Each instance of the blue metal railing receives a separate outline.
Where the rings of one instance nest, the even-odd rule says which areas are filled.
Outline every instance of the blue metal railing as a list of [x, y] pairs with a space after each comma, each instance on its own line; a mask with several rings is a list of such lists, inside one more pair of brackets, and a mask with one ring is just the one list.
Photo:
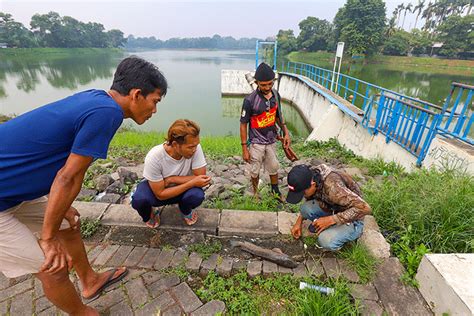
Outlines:
[[[474, 122], [474, 109], [473, 102], [474, 86], [453, 82], [451, 86], [451, 90], [449, 96], [447, 97], [441, 113], [440, 123], [437, 127], [438, 133], [456, 138], [468, 143], [474, 146], [474, 133], [469, 133]], [[449, 112], [448, 109], [452, 109]]]
[[[416, 157], [418, 166], [421, 164], [427, 153], [432, 140], [438, 133], [460, 139], [472, 145], [472, 137], [469, 133], [471, 127], [474, 123], [474, 116], [471, 103], [474, 87], [454, 82], [451, 93], [443, 107], [395, 92], [340, 73], [338, 83], [334, 87], [333, 92], [342, 98], [360, 108], [364, 114], [361, 124], [372, 133], [376, 134], [380, 132], [386, 136], [386, 142], [394, 141]], [[300, 75], [306, 77], [329, 90], [334, 76], [333, 71], [302, 63], [289, 62], [281, 64], [281, 71]], [[346, 113], [347, 107], [341, 102], [330, 101], [339, 106]], [[458, 93], [455, 98], [451, 98], [457, 89]]]

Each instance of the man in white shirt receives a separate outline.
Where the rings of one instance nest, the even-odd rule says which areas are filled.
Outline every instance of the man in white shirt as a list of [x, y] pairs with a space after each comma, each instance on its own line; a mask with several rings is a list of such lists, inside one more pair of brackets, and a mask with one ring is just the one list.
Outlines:
[[132, 197], [132, 207], [136, 209], [148, 227], [155, 228], [159, 226], [160, 222], [158, 207], [171, 204], [177, 204], [186, 224], [191, 226], [197, 222], [197, 214], [194, 209], [204, 201], [204, 192], [202, 188], [210, 183], [211, 177], [206, 176], [206, 161], [200, 143], [199, 135], [200, 129], [195, 122], [185, 119], [181, 119], [174, 122], [169, 129], [166, 142], [151, 149], [145, 158], [144, 179], [138, 186]]

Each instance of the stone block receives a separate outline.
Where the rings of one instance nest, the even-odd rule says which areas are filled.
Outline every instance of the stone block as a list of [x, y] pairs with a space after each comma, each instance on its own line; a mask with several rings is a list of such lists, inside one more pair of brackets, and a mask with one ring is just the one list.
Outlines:
[[304, 277], [309, 275], [307, 270], [305, 264], [301, 263], [300, 262], [296, 268], [293, 268], [293, 273], [294, 277]]
[[278, 234], [277, 212], [271, 212], [248, 211], [230, 210], [223, 210], [221, 216], [219, 227], [219, 235], [224, 236], [230, 236], [234, 235], [259, 237], [257, 236], [274, 236]]
[[258, 260], [259, 261], [250, 261], [247, 266], [247, 272], [249, 276], [250, 277], [252, 278], [257, 276], [261, 274], [262, 270], [262, 261]]
[[109, 292], [103, 294], [97, 299], [90, 302], [86, 302], [86, 304], [91, 306], [98, 310], [100, 312], [105, 310], [116, 304], [125, 300], [124, 292], [121, 288], [117, 288]]
[[33, 306], [32, 302], [33, 298], [33, 291], [30, 290], [26, 292], [18, 295], [12, 298], [11, 302], [10, 311], [10, 315], [32, 315], [33, 313]]
[[34, 280], [30, 279], [6, 288], [5, 289], [0, 291], [0, 302], [7, 300], [9, 298], [16, 296], [16, 295], [31, 289], [33, 289], [33, 281]]
[[265, 260], [264, 259], [262, 267], [262, 271], [264, 276], [270, 276], [278, 272], [278, 265], [272, 262]]
[[374, 216], [370, 215], [366, 215], [365, 217], [364, 215], [364, 230], [371, 230], [380, 231], [380, 229], [378, 225]]
[[117, 316], [126, 316], [133, 315], [133, 312], [130, 306], [124, 301], [122, 301], [115, 305], [110, 308], [110, 315]]
[[133, 309], [135, 309], [145, 304], [148, 300], [148, 292], [141, 278], [137, 278], [135, 279], [130, 281], [125, 284], [126, 289]]
[[102, 244], [100, 244], [90, 250], [87, 254], [88, 260], [92, 265], [95, 260], [106, 247], [108, 245]]
[[284, 211], [280, 211], [282, 212], [278, 212], [278, 229], [280, 234], [290, 235], [291, 233], [291, 229], [296, 221], [299, 215], [298, 213], [291, 213]]
[[184, 266], [184, 262], [185, 263], [188, 256], [188, 255], [187, 251], [181, 250], [177, 250], [174, 255], [170, 263], [170, 267], [175, 267]]
[[278, 266], [278, 273], [285, 274], [292, 274], [293, 272], [294, 271], [290, 268], [282, 267], [283, 266]]
[[364, 245], [373, 256], [378, 259], [385, 259], [390, 257], [390, 246], [381, 233], [377, 231], [369, 229], [364, 229], [364, 230], [361, 236], [358, 241], [359, 242]]
[[150, 269], [152, 268], [155, 262], [159, 256], [161, 252], [161, 250], [156, 248], [149, 248], [147, 252], [145, 254], [142, 259], [138, 264], [137, 266], [141, 268], [145, 268]]
[[220, 315], [224, 314], [225, 310], [225, 306], [224, 302], [216, 300], [212, 300], [207, 303], [193, 312], [192, 311], [191, 316], [209, 316]]
[[121, 266], [133, 249], [133, 246], [123, 245], [121, 245], [117, 251], [108, 262], [107, 265], [116, 267], [117, 266]]
[[324, 269], [320, 261], [319, 260], [315, 260], [312, 258], [308, 259], [307, 259], [305, 263], [309, 274], [314, 275], [312, 276], [318, 277], [322, 275], [324, 275]]
[[337, 278], [341, 276], [341, 271], [340, 269], [336, 258], [323, 257], [322, 259], [321, 257], [321, 262], [324, 268], [326, 275], [330, 278]]
[[232, 270], [232, 274], [235, 274], [241, 272], [242, 270], [245, 271], [247, 270], [247, 262], [248, 261], [244, 260], [235, 259], [233, 263]]
[[112, 257], [119, 248], [119, 245], [108, 245], [97, 257], [94, 262], [95, 265], [97, 265], [101, 266], [106, 264]]
[[[55, 306], [44, 296], [35, 301], [34, 303], [35, 309], [35, 314], [37, 314], [53, 306]], [[4, 315], [1, 313], [0, 311], [0, 315]]]
[[136, 316], [141, 316], [160, 315], [162, 311], [168, 308], [176, 303], [169, 293], [167, 291], [157, 298], [151, 301], [143, 307], [136, 310], [135, 313]]
[[143, 221], [139, 214], [131, 206], [118, 204], [116, 205], [111, 205], [104, 215], [102, 219], [102, 224], [106, 225], [121, 226], [128, 226], [145, 227]]
[[387, 315], [384, 311], [383, 307], [377, 302], [376, 301], [368, 300], [362, 300], [361, 303], [361, 312], [362, 316], [380, 316]]
[[176, 304], [172, 306], [165, 310], [161, 313], [161, 316], [172, 316], [181, 315], [185, 315], [183, 311], [178, 304]]
[[74, 201], [72, 205], [81, 214], [81, 218], [86, 218], [97, 219], [104, 213], [108, 206], [107, 204], [94, 202], [90, 202]]
[[397, 258], [388, 258], [379, 266], [373, 283], [383, 304], [385, 311], [390, 315], [432, 315], [419, 292], [414, 288], [408, 285], [403, 284], [400, 279], [405, 270]]
[[140, 261], [141, 261], [148, 249], [149, 248], [143, 247], [134, 247], [130, 254], [128, 256], [123, 264], [124, 266], [131, 267], [137, 266]]
[[214, 271], [217, 265], [217, 260], [218, 262], [219, 255], [215, 254], [213, 254], [207, 259], [202, 261], [200, 271], [200, 275], [203, 276], [207, 275], [210, 271]]
[[180, 230], [194, 232], [202, 232], [213, 235], [216, 235], [220, 215], [219, 210], [200, 208], [196, 210], [198, 214], [198, 221], [194, 225], [190, 226], [184, 223], [180, 212], [178, 208], [174, 205], [165, 207], [161, 215], [161, 223], [160, 228], [165, 229]]
[[375, 288], [372, 283], [367, 283], [369, 284], [350, 284], [349, 286], [352, 297], [356, 299], [365, 300], [371, 300], [375, 301], [379, 300], [379, 297]]
[[216, 272], [221, 276], [227, 277], [231, 275], [232, 268], [233, 262], [233, 258], [227, 257], [225, 257], [217, 263]]
[[154, 269], [157, 270], [161, 270], [170, 267], [171, 261], [173, 258], [176, 251], [173, 249], [163, 249], [157, 259], [154, 265]]
[[474, 254], [426, 254], [421, 261], [416, 277], [419, 284], [419, 290], [423, 297], [428, 302], [435, 314], [440, 315], [446, 313], [450, 315], [474, 315]]
[[338, 262], [341, 273], [345, 279], [346, 278], [349, 281], [354, 283], [358, 283], [360, 280], [360, 279], [358, 275], [346, 261], [341, 259], [338, 259]]
[[171, 291], [186, 314], [192, 312], [198, 308], [203, 305], [203, 304], [197, 296], [188, 285], [188, 284], [184, 282], [173, 288]]
[[192, 253], [191, 253], [185, 265], [185, 268], [189, 271], [195, 273], [199, 272], [199, 268], [200, 268], [202, 262], [202, 258], [198, 253], [194, 252]]
[[162, 278], [148, 286], [148, 288], [153, 298], [175, 286], [179, 284], [180, 280], [178, 276], [174, 274], [169, 275], [165, 276]]

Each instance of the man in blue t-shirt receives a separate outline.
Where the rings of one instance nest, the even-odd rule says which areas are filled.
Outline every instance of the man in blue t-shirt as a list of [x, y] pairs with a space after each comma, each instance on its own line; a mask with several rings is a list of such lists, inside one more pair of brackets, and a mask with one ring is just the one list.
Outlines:
[[0, 271], [8, 277], [16, 277], [33, 272], [41, 281], [47, 298], [59, 308], [69, 314], [96, 315], [97, 311], [83, 304], [68, 276], [68, 268], [74, 267], [82, 286], [82, 296], [87, 299], [98, 296], [105, 287], [123, 278], [128, 272], [124, 267], [101, 273], [94, 272], [89, 264], [79, 230], [79, 214], [71, 205], [81, 188], [85, 173], [94, 159], [106, 158], [109, 143], [125, 117], [130, 118], [141, 125], [155, 113], [157, 104], [167, 92], [167, 81], [156, 66], [140, 58], [131, 56], [125, 59], [118, 65], [111, 88], [108, 92], [100, 90], [88, 90], [36, 109], [0, 125]]

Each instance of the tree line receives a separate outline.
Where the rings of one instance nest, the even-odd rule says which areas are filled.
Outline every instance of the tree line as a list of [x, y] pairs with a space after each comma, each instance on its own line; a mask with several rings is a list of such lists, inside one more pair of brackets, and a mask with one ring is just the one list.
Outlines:
[[221, 37], [220, 35], [215, 35], [212, 37], [184, 38], [173, 38], [165, 40], [156, 39], [154, 36], [150, 37], [135, 37], [131, 35], [127, 38], [127, 42], [124, 47], [128, 49], [141, 48], [157, 49], [161, 48], [180, 49], [235, 49], [254, 49], [257, 38], [246, 38], [236, 39], [230, 36]]
[[36, 47], [70, 48], [91, 47], [99, 48], [114, 47], [120, 47], [124, 45], [126, 40], [122, 31], [116, 29], [105, 31], [103, 24], [92, 22], [85, 23], [68, 16], [61, 17], [57, 12], [50, 12], [46, 14], [36, 14], [31, 17], [30, 28], [25, 27], [22, 23], [16, 21], [12, 18], [11, 14], [0, 12], [0, 42], [5, 44], [9, 47], [31, 48]]
[[[387, 18], [384, 0], [347, 0], [344, 6], [338, 10], [333, 23], [310, 16], [299, 23], [300, 34], [296, 37], [293, 30], [280, 30], [277, 35], [280, 54], [285, 55], [292, 51], [334, 51], [337, 42], [342, 41], [346, 43], [346, 52], [352, 55], [372, 55], [380, 53], [388, 55], [424, 55], [432, 53], [432, 47], [434, 43], [443, 43], [435, 53], [442, 56], [453, 57], [465, 57], [474, 54], [474, 17], [471, 13], [473, 3], [469, 0], [436, 0], [428, 3], [424, 0], [418, 0], [417, 4], [402, 4], [396, 7], [391, 18]], [[404, 29], [407, 13], [414, 15], [416, 23], [408, 31]]]

